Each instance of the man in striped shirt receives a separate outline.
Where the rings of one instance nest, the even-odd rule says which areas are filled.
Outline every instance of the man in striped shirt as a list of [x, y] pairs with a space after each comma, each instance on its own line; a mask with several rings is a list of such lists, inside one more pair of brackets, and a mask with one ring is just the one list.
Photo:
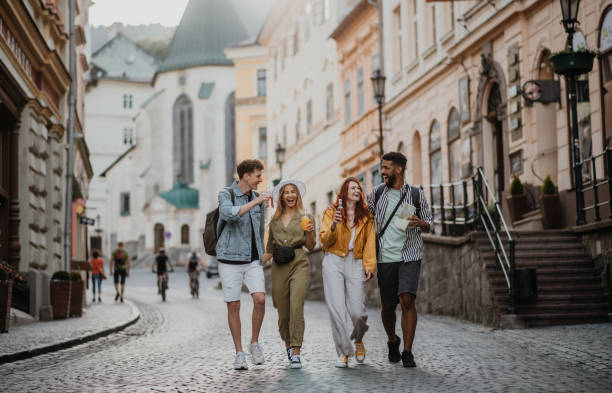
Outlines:
[[[383, 154], [381, 171], [384, 183], [374, 187], [368, 198], [369, 209], [375, 218], [377, 238], [377, 274], [382, 306], [381, 317], [388, 339], [388, 360], [395, 363], [401, 359], [404, 367], [415, 367], [412, 348], [417, 322], [417, 315], [415, 304], [421, 261], [423, 254], [423, 243], [421, 237], [421, 231], [428, 232], [432, 224], [432, 217], [425, 195], [422, 190], [404, 182], [404, 178], [407, 158], [397, 151]], [[399, 352], [401, 340], [395, 333], [396, 317], [395, 311], [398, 304], [401, 304], [402, 316], [401, 324], [404, 342], [403, 353]]]

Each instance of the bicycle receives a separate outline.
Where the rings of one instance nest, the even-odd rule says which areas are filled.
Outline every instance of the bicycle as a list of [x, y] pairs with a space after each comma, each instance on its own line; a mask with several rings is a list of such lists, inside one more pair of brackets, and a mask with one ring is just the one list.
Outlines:
[[199, 285], [200, 287], [199, 280], [199, 271], [197, 271], [190, 273], [193, 275], [191, 281], [191, 289], [190, 287], [192, 297], [195, 299], [199, 298]]
[[[167, 271], [166, 274], [161, 275], [161, 282], [160, 284], [158, 280], [158, 291], [161, 295], [162, 299], [162, 301], [166, 302], [166, 291], [168, 288], [168, 273]], [[175, 270], [173, 269], [168, 272], [173, 272]], [[151, 272], [156, 273], [155, 269]]]

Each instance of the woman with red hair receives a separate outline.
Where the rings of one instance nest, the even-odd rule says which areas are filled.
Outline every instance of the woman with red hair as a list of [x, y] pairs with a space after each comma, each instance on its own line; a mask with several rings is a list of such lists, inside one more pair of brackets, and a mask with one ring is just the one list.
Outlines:
[[[325, 297], [331, 320], [333, 338], [339, 358], [336, 367], [348, 368], [348, 358], [354, 356], [359, 363], [364, 362], [366, 350], [362, 338], [368, 329], [367, 316], [364, 300], [364, 283], [370, 280], [374, 275], [376, 267], [376, 242], [373, 216], [369, 212], [362, 186], [357, 178], [349, 177], [343, 183], [335, 202], [324, 211], [321, 225], [320, 236], [322, 247], [325, 252], [322, 268]], [[352, 330], [345, 324], [347, 311], [352, 321]], [[351, 339], [355, 342], [354, 348]]]

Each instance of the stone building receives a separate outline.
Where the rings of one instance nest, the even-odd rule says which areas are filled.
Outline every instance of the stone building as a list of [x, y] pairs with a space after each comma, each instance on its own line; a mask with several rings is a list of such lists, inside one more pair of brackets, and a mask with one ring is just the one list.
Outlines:
[[[27, 270], [30, 263], [46, 265], [49, 272], [62, 269], [64, 217], [65, 213], [66, 157], [69, 76], [68, 69], [68, 1], [11, 0], [0, 2], [0, 146], [0, 260], [6, 260], [21, 271]], [[76, 133], [73, 172], [69, 177], [74, 187], [73, 210], [86, 197], [91, 171], [87, 146], [81, 137], [85, 129], [83, 113], [84, 74], [88, 64], [83, 58], [86, 46], [85, 27], [87, 21], [88, 1], [77, 1], [76, 20], [77, 70], [77, 102], [75, 126]], [[73, 241], [72, 259], [84, 256], [85, 242]], [[71, 231], [72, 240], [83, 239], [84, 226], [74, 221]]]

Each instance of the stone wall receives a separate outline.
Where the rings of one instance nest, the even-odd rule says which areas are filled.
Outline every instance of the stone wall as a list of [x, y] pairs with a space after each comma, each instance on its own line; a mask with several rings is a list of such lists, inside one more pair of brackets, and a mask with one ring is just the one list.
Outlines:
[[[495, 326], [499, 324], [499, 316], [495, 312], [492, 296], [487, 278], [484, 262], [480, 260], [475, 243], [469, 236], [458, 238], [445, 238], [434, 235], [424, 235], [425, 255], [421, 267], [421, 273], [417, 298], [417, 308], [420, 313], [430, 313], [450, 316], [475, 322]], [[307, 299], [324, 301], [324, 297], [322, 281], [322, 266], [323, 252], [319, 248], [309, 254], [311, 273], [311, 281]], [[366, 304], [371, 307], [380, 307], [380, 302], [378, 284], [375, 277], [366, 286]], [[265, 270], [266, 278], [266, 291], [271, 294], [271, 270], [268, 266]]]
[[573, 230], [579, 234], [586, 251], [593, 260], [597, 274], [600, 276], [604, 289], [608, 294], [612, 294], [612, 220], [605, 220], [600, 222], [586, 225], [582, 227]]

